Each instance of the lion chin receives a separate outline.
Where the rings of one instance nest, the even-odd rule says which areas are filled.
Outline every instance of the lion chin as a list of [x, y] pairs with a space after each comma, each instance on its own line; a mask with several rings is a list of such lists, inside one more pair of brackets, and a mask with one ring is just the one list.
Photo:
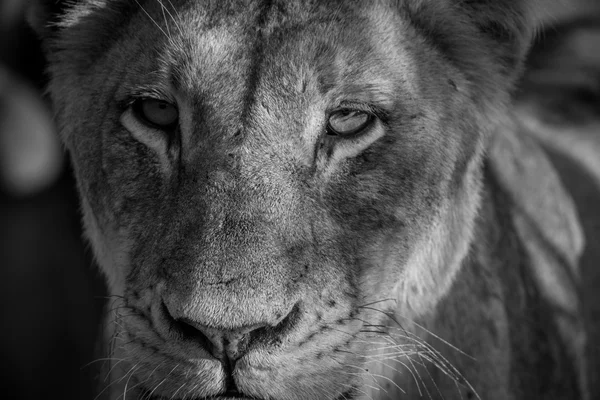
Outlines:
[[546, 154], [509, 111], [510, 95], [528, 49], [536, 10], [533, 1], [400, 0], [379, 2], [124, 0], [84, 0], [72, 2], [42, 2], [31, 14], [54, 23], [39, 28], [48, 54], [51, 95], [63, 143], [69, 152], [78, 184], [86, 235], [109, 286], [104, 349], [109, 360], [99, 382], [99, 395], [116, 399], [261, 399], [265, 400], [436, 399], [586, 399], [585, 340], [578, 290], [578, 264], [585, 244], [578, 213]]

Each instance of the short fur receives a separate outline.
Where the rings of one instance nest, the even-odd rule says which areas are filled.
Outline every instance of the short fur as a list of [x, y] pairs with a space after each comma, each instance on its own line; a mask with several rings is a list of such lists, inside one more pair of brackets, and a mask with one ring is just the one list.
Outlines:
[[[230, 396], [279, 400], [434, 398], [453, 399], [585, 399], [587, 388], [583, 356], [585, 333], [581, 326], [577, 265], [584, 243], [573, 204], [543, 152], [511, 120], [508, 103], [531, 39], [534, 3], [526, 0], [408, 0], [365, 2], [280, 1], [90, 0], [73, 3], [53, 17], [53, 29], [46, 30], [51, 80], [49, 88], [61, 133], [77, 175], [86, 232], [115, 299], [108, 322], [112, 361], [110, 387], [112, 398], [226, 398]], [[180, 115], [178, 131], [170, 135], [134, 122], [129, 105], [139, 96], [159, 97], [177, 104]], [[369, 106], [378, 117], [371, 130], [355, 138], [331, 137], [324, 132], [328, 113], [348, 102]]]

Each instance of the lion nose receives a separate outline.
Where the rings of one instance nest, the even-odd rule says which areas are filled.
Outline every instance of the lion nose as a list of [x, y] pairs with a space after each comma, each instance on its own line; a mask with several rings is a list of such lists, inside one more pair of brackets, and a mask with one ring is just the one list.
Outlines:
[[272, 346], [279, 342], [279, 337], [291, 328], [298, 317], [298, 308], [296, 304], [289, 313], [267, 323], [260, 323], [237, 327], [233, 329], [226, 329], [207, 326], [190, 318], [182, 317], [177, 317], [169, 311], [166, 305], [162, 308], [166, 313], [172, 329], [178, 334], [181, 339], [194, 342], [205, 350], [211, 353], [214, 357], [232, 365], [246, 353], [251, 347], [266, 344]]
[[188, 339], [194, 340], [201, 346], [212, 354], [216, 358], [231, 361], [236, 361], [246, 353], [252, 337], [261, 331], [267, 330], [269, 326], [263, 325], [259, 325], [243, 327], [233, 330], [221, 330], [212, 328], [198, 324], [188, 319], [183, 318], [176, 321], [176, 325], [180, 332]]

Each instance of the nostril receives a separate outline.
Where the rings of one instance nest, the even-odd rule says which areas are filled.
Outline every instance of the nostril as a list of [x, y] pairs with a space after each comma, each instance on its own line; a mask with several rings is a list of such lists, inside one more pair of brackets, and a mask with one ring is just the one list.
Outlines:
[[201, 330], [197, 328], [191, 322], [188, 322], [184, 319], [180, 319], [178, 320], [173, 320], [173, 325], [174, 329], [178, 331], [182, 335], [184, 339], [188, 340], [192, 340], [199, 343], [204, 347], [208, 349], [212, 352], [212, 349], [209, 347], [214, 347], [208, 336], [204, 334]]
[[270, 346], [275, 346], [279, 345], [283, 336], [284, 336], [296, 326], [300, 318], [300, 304], [298, 303], [292, 307], [291, 311], [282, 317], [280, 317], [278, 323], [275, 325], [269, 325], [260, 327], [249, 332], [249, 342], [253, 344], [258, 344]]
[[212, 354], [219, 359], [219, 355], [222, 351], [222, 346], [219, 350], [215, 345], [202, 331], [202, 330], [195, 326], [193, 322], [184, 318], [174, 318], [169, 311], [169, 310], [165, 303], [161, 304], [163, 317], [165, 318], [169, 327], [169, 333], [180, 340], [193, 341]]

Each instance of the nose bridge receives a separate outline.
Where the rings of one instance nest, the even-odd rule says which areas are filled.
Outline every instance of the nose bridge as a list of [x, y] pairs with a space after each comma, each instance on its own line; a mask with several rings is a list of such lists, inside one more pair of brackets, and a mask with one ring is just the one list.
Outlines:
[[293, 200], [290, 195], [293, 188], [292, 176], [287, 173], [282, 161], [275, 155], [271, 155], [255, 146], [229, 150], [224, 156], [226, 161], [218, 165], [210, 166], [205, 175], [204, 188], [197, 188], [200, 202], [204, 204], [207, 214], [205, 216], [207, 224], [215, 224], [222, 228], [227, 228], [227, 222], [241, 224], [244, 232], [250, 232], [274, 223], [280, 223], [285, 217], [285, 209], [281, 206], [293, 207]]
[[181, 241], [172, 245], [172, 252], [181, 252], [186, 256], [174, 256], [167, 269], [167, 287], [163, 298], [176, 318], [192, 321], [200, 325], [220, 329], [236, 329], [249, 326], [272, 324], [288, 312], [294, 301], [293, 289], [289, 284], [290, 263], [286, 251], [287, 245], [283, 234], [295, 207], [291, 176], [282, 168], [280, 159], [267, 156], [268, 152], [253, 146], [240, 146], [220, 153], [221, 161], [217, 162], [213, 153], [212, 162], [199, 159], [197, 168], [193, 168], [195, 179], [185, 179], [193, 188], [186, 187], [187, 200], [182, 200], [179, 212], [188, 219], [182, 225]]
[[[288, 209], [281, 206], [293, 207], [295, 197], [293, 196], [297, 188], [293, 165], [294, 157], [288, 149], [289, 145], [285, 132], [279, 132], [275, 123], [267, 124], [264, 118], [252, 118], [252, 124], [240, 132], [240, 140], [221, 151], [225, 160], [218, 168], [208, 167], [212, 169], [208, 184], [214, 187], [227, 188], [226, 198], [234, 200], [235, 206], [229, 209], [234, 212], [237, 210], [248, 216], [260, 217], [264, 220], [281, 219], [288, 213]], [[254, 114], [262, 112], [262, 106], [258, 109]]]
[[[276, 222], [282, 220], [279, 205], [285, 202], [283, 191], [276, 186], [283, 184], [284, 179], [273, 174], [270, 167], [264, 160], [252, 159], [247, 154], [231, 153], [225, 156], [229, 158], [228, 162], [210, 167], [211, 169], [202, 174], [204, 179], [199, 181], [192, 203], [199, 218], [192, 218], [188, 223], [195, 226], [196, 239], [202, 250], [198, 256], [208, 262], [211, 258], [218, 258], [213, 262], [220, 264], [226, 261], [232, 263], [235, 256], [231, 250], [235, 248], [240, 258], [249, 261], [249, 252], [253, 246], [265, 246], [274, 233]], [[224, 272], [226, 265], [220, 265], [219, 270]]]

